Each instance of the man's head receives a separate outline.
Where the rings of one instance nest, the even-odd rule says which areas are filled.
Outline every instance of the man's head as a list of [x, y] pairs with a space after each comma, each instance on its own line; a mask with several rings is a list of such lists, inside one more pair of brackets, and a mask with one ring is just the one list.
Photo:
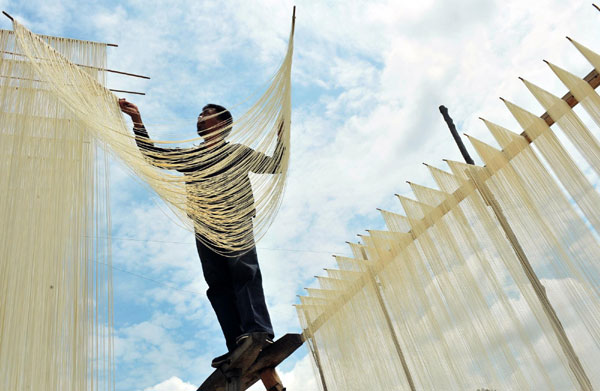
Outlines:
[[198, 116], [197, 127], [197, 133], [207, 141], [214, 139], [222, 139], [226, 137], [231, 130], [231, 125], [233, 121], [232, 115], [227, 109], [222, 106], [214, 104], [208, 104], [202, 108], [202, 113]]

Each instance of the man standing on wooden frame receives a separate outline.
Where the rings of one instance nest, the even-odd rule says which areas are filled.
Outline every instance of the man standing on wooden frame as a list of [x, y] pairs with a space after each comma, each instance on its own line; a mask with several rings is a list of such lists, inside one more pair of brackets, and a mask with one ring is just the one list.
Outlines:
[[[208, 285], [207, 295], [216, 314], [226, 341], [228, 352], [214, 359], [211, 364], [215, 368], [228, 361], [233, 351], [247, 338], [255, 333], [265, 333], [267, 337], [263, 344], [273, 343], [274, 334], [264, 295], [262, 284], [262, 277], [258, 262], [255, 246], [244, 252], [224, 255], [205, 244], [205, 240], [196, 231], [196, 244], [203, 270], [204, 277]], [[243, 145], [230, 143], [225, 140], [233, 121], [232, 116], [228, 110], [219, 105], [209, 104], [204, 107], [197, 121], [197, 133], [205, 140], [199, 146], [187, 149], [166, 149], [157, 147], [152, 143], [142, 121], [141, 115], [136, 105], [120, 98], [119, 104], [122, 111], [131, 117], [137, 145], [144, 156], [150, 163], [162, 168], [170, 162], [182, 173], [189, 176], [195, 172], [209, 168], [207, 164], [186, 164], [207, 153], [212, 146], [219, 145], [224, 151], [223, 157], [227, 155], [228, 151], [239, 153], [240, 148], [244, 149], [243, 153], [260, 162], [257, 166], [261, 168], [259, 174], [274, 174], [280, 172], [281, 158], [284, 146], [282, 139], [282, 125], [278, 131], [277, 144], [272, 158]], [[242, 181], [240, 190], [252, 194], [251, 184], [246, 172], [246, 180]], [[244, 226], [248, 226], [246, 234], [251, 235], [253, 242], [252, 221], [253, 215], [247, 215]], [[237, 162], [233, 161], [213, 175], [221, 175], [234, 168]]]

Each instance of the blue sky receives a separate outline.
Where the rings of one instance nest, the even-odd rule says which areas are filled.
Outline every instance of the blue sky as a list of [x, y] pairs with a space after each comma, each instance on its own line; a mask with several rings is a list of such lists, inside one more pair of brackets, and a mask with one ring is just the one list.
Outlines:
[[[516, 77], [521, 76], [562, 97], [566, 89], [541, 60], [549, 60], [581, 77], [592, 68], [564, 38], [566, 34], [593, 49], [600, 50], [600, 14], [589, 2], [548, 0], [510, 1], [298, 1], [293, 80], [292, 154], [289, 179], [280, 214], [258, 248], [267, 298], [277, 335], [300, 330], [292, 305], [323, 268], [334, 265], [332, 254], [350, 254], [344, 241], [357, 241], [356, 234], [385, 226], [375, 208], [402, 211], [393, 194], [411, 195], [406, 180], [434, 187], [423, 161], [444, 168], [442, 158], [461, 160], [438, 110], [439, 104], [446, 104], [460, 129], [495, 146], [479, 115], [519, 133], [520, 128], [497, 98], [502, 96], [537, 114], [543, 111]], [[183, 140], [194, 135], [196, 115], [208, 101], [231, 108], [262, 87], [277, 68], [285, 53], [293, 1], [90, 1], [0, 1], [0, 6], [36, 33], [115, 43], [120, 47], [108, 49], [109, 68], [151, 76], [151, 81], [109, 75], [108, 87], [146, 92], [146, 96], [121, 95], [139, 106], [152, 138]], [[210, 372], [209, 359], [224, 352], [224, 342], [205, 294], [206, 289], [191, 233], [180, 227], [165, 205], [114, 161], [111, 174], [117, 390], [173, 391], [194, 390]], [[280, 368], [289, 390], [317, 390], [304, 347]], [[242, 112], [244, 105], [232, 109], [234, 117]], [[11, 28], [7, 18], [0, 27]]]

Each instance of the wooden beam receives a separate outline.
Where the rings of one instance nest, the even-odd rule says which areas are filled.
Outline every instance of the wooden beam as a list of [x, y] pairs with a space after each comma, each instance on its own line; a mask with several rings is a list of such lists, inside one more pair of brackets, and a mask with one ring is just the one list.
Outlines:
[[[584, 80], [595, 90], [600, 85], [600, 74], [594, 69], [585, 76]], [[570, 91], [561, 98], [572, 108], [574, 107], [579, 103]], [[540, 116], [549, 126], [553, 125], [555, 122], [550, 116], [548, 112], [546, 112]], [[523, 81], [521, 77], [518, 78]], [[544, 62], [548, 63], [545, 59]]]
[[274, 368], [268, 368], [260, 372], [260, 378], [263, 384], [268, 391], [283, 391], [284, 389], [282, 382]]

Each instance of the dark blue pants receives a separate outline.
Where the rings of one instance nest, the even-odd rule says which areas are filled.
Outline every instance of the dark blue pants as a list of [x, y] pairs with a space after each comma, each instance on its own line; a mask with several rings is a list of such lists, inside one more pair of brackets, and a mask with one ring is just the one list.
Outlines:
[[223, 332], [229, 351], [233, 351], [236, 346], [235, 339], [242, 334], [254, 332], [267, 332], [270, 336], [274, 337], [273, 329], [265, 300], [262, 284], [262, 278], [258, 262], [256, 250], [254, 247], [241, 256], [225, 256], [215, 253], [196, 238], [196, 243], [203, 270], [204, 277], [208, 285], [207, 295], [215, 312]]

